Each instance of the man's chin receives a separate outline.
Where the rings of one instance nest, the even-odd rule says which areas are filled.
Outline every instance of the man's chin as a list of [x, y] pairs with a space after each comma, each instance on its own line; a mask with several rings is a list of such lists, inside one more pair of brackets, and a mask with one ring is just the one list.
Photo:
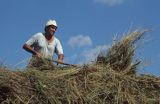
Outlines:
[[55, 32], [50, 32], [51, 35], [54, 35]]
[[51, 32], [47, 33], [50, 35], [54, 35], [54, 33], [49, 33]]

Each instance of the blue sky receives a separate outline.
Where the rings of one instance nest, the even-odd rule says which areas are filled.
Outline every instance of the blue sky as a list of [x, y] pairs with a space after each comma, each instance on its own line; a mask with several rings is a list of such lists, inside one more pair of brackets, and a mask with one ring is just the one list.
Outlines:
[[148, 28], [153, 30], [146, 35], [143, 41], [139, 46], [138, 44], [138, 49], [135, 54], [143, 61], [140, 70], [141, 73], [147, 73], [155, 75], [160, 76], [160, 47], [159, 43], [160, 39], [160, 13], [157, 11], [160, 10], [160, 0], [1, 0], [0, 3], [0, 34], [0, 61], [12, 68], [22, 68], [28, 59], [31, 55], [22, 49], [22, 45], [33, 35], [38, 32], [43, 32], [46, 22], [50, 19], [55, 19], [58, 25], [58, 29], [56, 32], [56, 36], [61, 42], [63, 46], [65, 57], [65, 62], [77, 64], [80, 63], [84, 63], [92, 61], [95, 57], [97, 52], [101, 49], [107, 49], [112, 42], [112, 39], [115, 33], [120, 37], [122, 37], [122, 34], [133, 30], [137, 28]]

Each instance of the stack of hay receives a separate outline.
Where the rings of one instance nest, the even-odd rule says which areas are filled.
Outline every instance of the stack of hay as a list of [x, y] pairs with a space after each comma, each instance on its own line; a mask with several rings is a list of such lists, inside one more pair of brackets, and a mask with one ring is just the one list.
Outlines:
[[85, 65], [78, 67], [66, 67], [58, 68], [54, 70], [43, 70], [41, 71], [32, 69], [23, 71], [12, 71], [1, 68], [0, 71], [0, 102], [6, 104], [159, 104], [160, 102], [159, 97], [160, 99], [160, 78], [152, 76], [146, 75], [136, 75], [137, 65], [140, 63], [133, 61], [134, 52], [135, 50], [134, 43], [143, 35], [145, 31], [135, 31], [122, 39], [122, 40], [114, 44], [109, 50], [106, 56], [103, 57], [104, 60], [104, 64], [98, 64]]

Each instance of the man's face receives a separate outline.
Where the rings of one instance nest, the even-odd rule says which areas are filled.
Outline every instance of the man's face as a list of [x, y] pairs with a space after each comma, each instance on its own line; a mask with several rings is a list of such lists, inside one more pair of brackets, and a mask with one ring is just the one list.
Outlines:
[[57, 28], [57, 27], [53, 25], [50, 25], [46, 27], [46, 33], [53, 35], [55, 32]]

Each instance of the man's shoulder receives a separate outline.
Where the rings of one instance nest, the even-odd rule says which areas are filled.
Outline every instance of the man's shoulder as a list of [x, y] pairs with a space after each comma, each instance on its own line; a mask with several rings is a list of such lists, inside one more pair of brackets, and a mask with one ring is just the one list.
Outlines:
[[58, 38], [56, 37], [54, 37], [56, 43], [59, 42], [60, 42]]
[[43, 37], [43, 33], [39, 32], [35, 34], [34, 33], [33, 37], [38, 38], [42, 38]]
[[39, 32], [38, 32], [33, 35], [35, 36], [43, 36], [43, 33]]

